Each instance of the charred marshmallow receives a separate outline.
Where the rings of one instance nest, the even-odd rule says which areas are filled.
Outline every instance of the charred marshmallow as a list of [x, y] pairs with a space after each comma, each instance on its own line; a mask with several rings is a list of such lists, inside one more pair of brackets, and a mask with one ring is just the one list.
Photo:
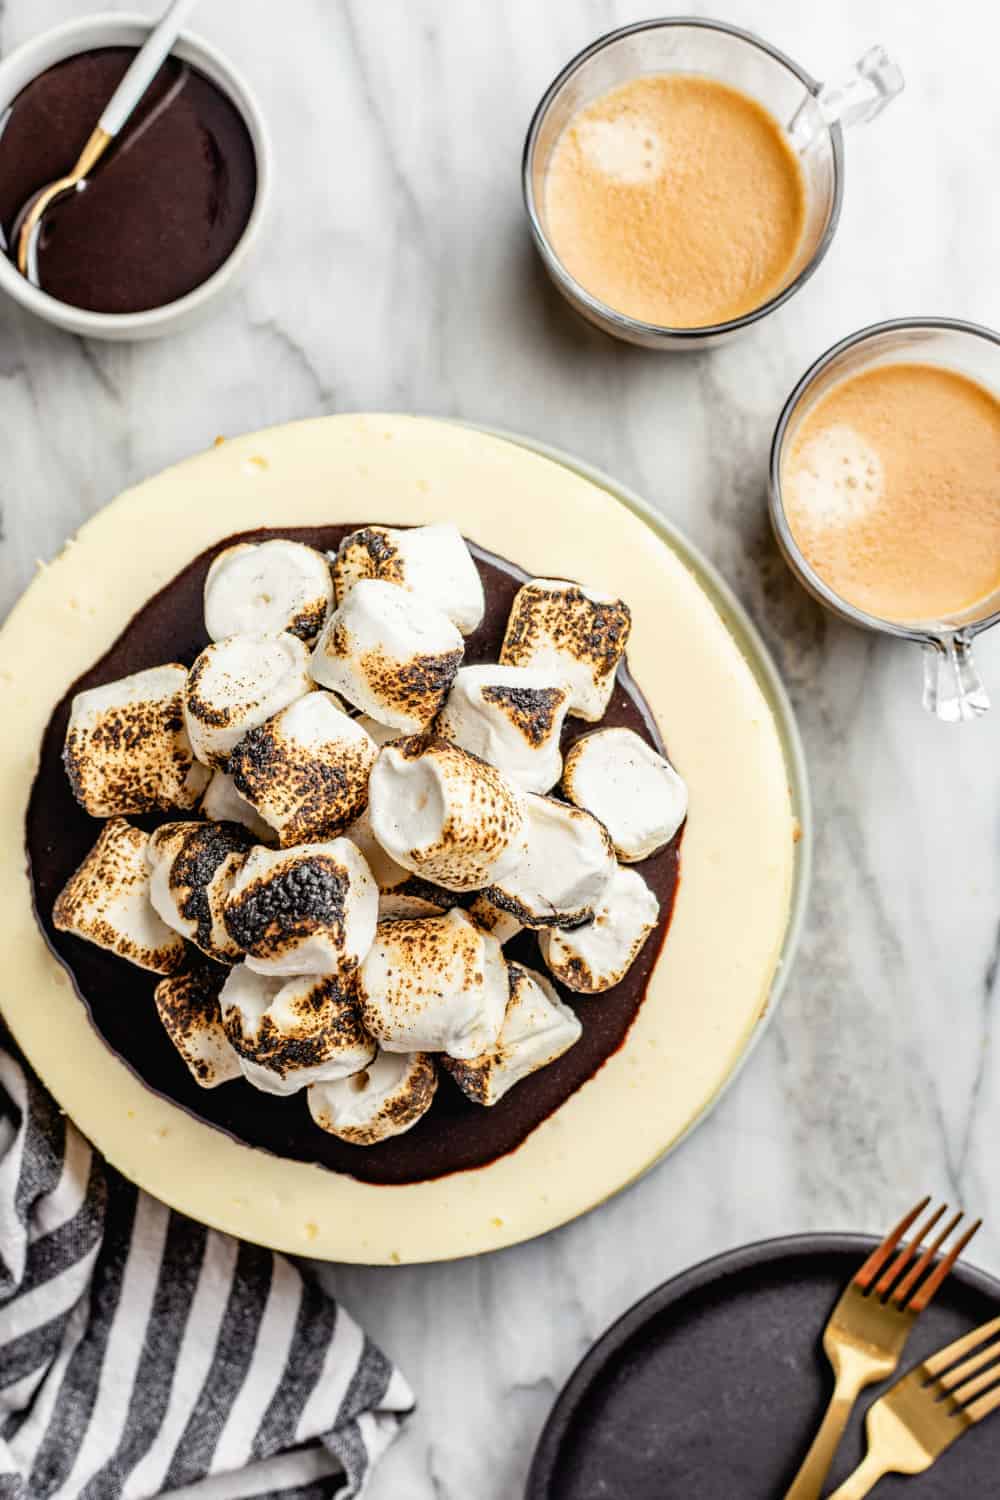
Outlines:
[[465, 650], [460, 633], [447, 617], [433, 605], [391, 583], [371, 579], [356, 584], [328, 621], [313, 654], [311, 672], [318, 683], [338, 691], [361, 711], [402, 733], [417, 733], [428, 727], [442, 706]]
[[63, 889], [54, 905], [53, 926], [109, 950], [142, 967], [164, 975], [178, 972], [185, 960], [184, 941], [161, 920], [150, 900], [150, 878], [146, 856], [148, 836], [119, 817], [106, 823], [90, 853]]
[[247, 956], [247, 968], [265, 975], [343, 974], [357, 966], [372, 944], [377, 918], [378, 890], [366, 863], [356, 846], [344, 837], [328, 842], [302, 845], [288, 850], [253, 849], [235, 880], [225, 911], [225, 925], [232, 940]]
[[272, 539], [259, 544], [241, 543], [227, 548], [212, 561], [204, 587], [204, 614], [206, 631], [214, 642], [233, 635], [289, 633], [310, 644], [317, 637], [333, 604], [333, 584], [329, 564], [323, 555], [307, 545], [287, 539]]
[[63, 757], [74, 795], [87, 812], [94, 817], [194, 808], [208, 780], [203, 767], [197, 765], [184, 723], [183, 706], [187, 669], [177, 663], [141, 671], [128, 677], [79, 693], [73, 698]]
[[183, 715], [196, 758], [205, 765], [225, 767], [230, 753], [245, 734], [312, 689], [308, 671], [308, 653], [302, 641], [287, 633], [233, 636], [211, 644], [196, 659], [187, 680]]
[[524, 819], [524, 795], [502, 772], [444, 739], [413, 737], [382, 748], [369, 782], [369, 819], [376, 840], [396, 862], [416, 874], [455, 891], [475, 891], [506, 870], [519, 855], [518, 842]]
[[509, 967], [510, 998], [502, 1027], [495, 1046], [478, 1057], [467, 1061], [443, 1058], [442, 1063], [466, 1095], [475, 1102], [487, 1106], [493, 1106], [519, 1081], [556, 1060], [578, 1040], [582, 1032], [581, 1023], [572, 1010], [560, 1000], [551, 982], [535, 971], [512, 963]]
[[503, 946], [524, 930], [524, 923], [511, 913], [497, 906], [484, 890], [476, 895], [467, 909], [470, 918], [484, 930], [491, 933]]
[[569, 692], [552, 673], [524, 667], [488, 665], [461, 667], [436, 725], [436, 732], [502, 770], [523, 789], [540, 794], [549, 791], [559, 779], [562, 768], [560, 738], [569, 703]]
[[474, 1058], [494, 1045], [502, 1024], [509, 995], [506, 965], [497, 939], [479, 929], [461, 910], [453, 909], [443, 916], [381, 921], [372, 947], [358, 973], [358, 993], [365, 1024], [386, 1052], [445, 1051], [458, 1058]]
[[222, 989], [220, 999], [224, 1027], [247, 1081], [266, 1093], [288, 1095], [317, 1082], [348, 1077], [366, 1067], [375, 1057], [376, 1047], [364, 1029], [354, 997], [353, 974], [344, 982], [338, 975], [286, 977], [257, 974], [243, 964], [232, 969]]
[[254, 843], [251, 833], [238, 823], [173, 822], [161, 825], [150, 837], [146, 857], [151, 871], [150, 898], [157, 913], [168, 926], [193, 943], [209, 957], [221, 963], [235, 963], [243, 956], [239, 947], [228, 935], [223, 914], [234, 881]]
[[239, 1058], [228, 1040], [222, 1022], [219, 995], [226, 971], [213, 964], [199, 963], [181, 974], [161, 980], [154, 993], [156, 1007], [165, 1030], [197, 1083], [204, 1088], [213, 1088], [242, 1076]]
[[550, 931], [540, 934], [539, 942], [544, 960], [554, 976], [569, 988], [582, 993], [601, 993], [618, 984], [629, 970], [656, 924], [659, 914], [659, 902], [638, 872], [619, 867], [595, 910], [593, 921], [570, 931]]
[[564, 683], [570, 694], [569, 713], [596, 723], [605, 713], [612, 695], [617, 667], [625, 652], [631, 626], [631, 611], [622, 600], [560, 580], [536, 579], [522, 586], [514, 600], [500, 656], [502, 664], [536, 668]]
[[374, 1061], [360, 1073], [337, 1082], [314, 1084], [308, 1091], [308, 1106], [314, 1122], [322, 1129], [353, 1145], [369, 1146], [409, 1130], [429, 1109], [437, 1089], [437, 1073], [433, 1059], [426, 1053], [394, 1054], [380, 1051]]
[[357, 582], [364, 579], [379, 579], [403, 587], [442, 611], [465, 636], [474, 632], [482, 621], [485, 610], [484, 592], [478, 570], [458, 527], [448, 522], [401, 530], [378, 526], [365, 527], [346, 537], [340, 545], [333, 567], [337, 602], [341, 605]]
[[334, 694], [314, 692], [300, 698], [260, 726], [251, 730], [238, 744], [228, 760], [236, 791], [278, 832], [281, 846], [328, 839], [342, 832], [365, 808], [368, 797], [368, 778], [379, 750], [363, 728], [343, 712]]
[[563, 791], [574, 804], [594, 814], [608, 830], [620, 860], [629, 863], [647, 858], [670, 842], [687, 816], [687, 786], [669, 763], [630, 728], [610, 728], [594, 731], [574, 743], [567, 755], [563, 777]]
[[552, 798], [526, 794], [526, 814], [520, 858], [502, 878], [493, 881], [486, 893], [494, 903], [529, 927], [574, 926], [590, 918], [616, 868], [613, 846], [603, 826], [588, 813]]
[[215, 770], [212, 775], [200, 804], [200, 812], [204, 818], [217, 822], [222, 821], [239, 823], [247, 828], [257, 842], [268, 844], [277, 844], [277, 833], [238, 792], [231, 776], [221, 770]]

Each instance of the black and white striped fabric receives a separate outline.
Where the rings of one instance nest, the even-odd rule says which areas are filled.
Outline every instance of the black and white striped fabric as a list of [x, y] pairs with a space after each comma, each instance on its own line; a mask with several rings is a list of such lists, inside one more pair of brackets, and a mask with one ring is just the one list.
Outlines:
[[362, 1493], [369, 1470], [412, 1406], [411, 1392], [400, 1375], [343, 1310], [284, 1257], [214, 1232], [174, 1212], [119, 1177], [78, 1133], [22, 1063], [0, 1027], [0, 1500], [140, 1500], [164, 1494], [176, 1500], [347, 1500]]

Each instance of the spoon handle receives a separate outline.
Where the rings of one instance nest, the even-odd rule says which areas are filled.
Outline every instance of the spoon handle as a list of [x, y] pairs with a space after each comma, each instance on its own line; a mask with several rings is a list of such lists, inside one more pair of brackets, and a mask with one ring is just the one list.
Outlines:
[[163, 62], [170, 52], [182, 27], [198, 0], [174, 0], [152, 31], [118, 86], [100, 118], [99, 127], [109, 137], [116, 136], [144, 95]]

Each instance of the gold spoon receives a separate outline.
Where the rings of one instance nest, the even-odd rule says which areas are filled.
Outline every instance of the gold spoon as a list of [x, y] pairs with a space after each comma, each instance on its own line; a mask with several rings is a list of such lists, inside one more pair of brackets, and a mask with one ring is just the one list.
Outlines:
[[172, 48], [183, 25], [198, 0], [173, 0], [161, 20], [152, 31], [120, 82], [72, 170], [39, 191], [21, 211], [19, 223], [12, 236], [17, 244], [17, 266], [22, 275], [38, 285], [33, 253], [43, 218], [52, 204], [67, 193], [85, 188], [87, 178], [138, 105]]

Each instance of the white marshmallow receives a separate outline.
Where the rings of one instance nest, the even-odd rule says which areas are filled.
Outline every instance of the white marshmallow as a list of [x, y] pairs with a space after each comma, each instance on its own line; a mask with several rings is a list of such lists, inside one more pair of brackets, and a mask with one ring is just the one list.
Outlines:
[[338, 975], [286, 977], [255, 973], [244, 964], [232, 969], [221, 990], [220, 1001], [224, 1030], [237, 1055], [245, 1079], [262, 1091], [285, 1096], [319, 1081], [331, 1081], [356, 1074], [375, 1058], [376, 1046], [364, 1029], [354, 997], [353, 974], [344, 983]]
[[482, 931], [458, 908], [442, 916], [380, 921], [374, 942], [358, 973], [358, 994], [364, 1022], [386, 1052], [445, 1051], [458, 1058], [473, 1058], [494, 1045], [502, 1024], [509, 995], [506, 966], [498, 941]]
[[503, 946], [524, 930], [524, 924], [515, 916], [497, 906], [485, 892], [480, 892], [475, 897], [467, 909], [470, 918], [484, 930], [491, 933]]
[[332, 567], [338, 604], [342, 604], [352, 588], [362, 579], [380, 579], [411, 591], [444, 613], [465, 636], [471, 634], [481, 623], [485, 610], [485, 596], [478, 570], [458, 527], [451, 523], [440, 523], [400, 530], [379, 526], [364, 527], [342, 540]]
[[444, 701], [465, 651], [460, 633], [444, 613], [422, 599], [393, 584], [373, 579], [356, 583], [328, 621], [312, 656], [311, 671], [316, 681], [339, 692], [363, 712], [403, 733], [416, 733], [428, 728]]
[[369, 819], [375, 838], [394, 860], [412, 872], [454, 891], [475, 891], [509, 868], [518, 856], [518, 842], [524, 819], [524, 796], [503, 773], [443, 739], [408, 738], [382, 748], [369, 781]]
[[229, 755], [245, 734], [312, 689], [308, 671], [308, 650], [297, 637], [285, 633], [231, 636], [207, 646], [197, 658], [188, 677], [184, 700], [184, 719], [196, 758], [205, 765], [225, 767]]
[[379, 891], [379, 919], [394, 917], [417, 917], [438, 914], [449, 909], [454, 903], [454, 895], [444, 889], [413, 875], [389, 856], [375, 838], [371, 828], [370, 813], [367, 808], [360, 818], [346, 829], [345, 836], [356, 844], [368, 864]]
[[492, 901], [530, 927], [573, 926], [589, 919], [616, 867], [612, 843], [602, 825], [588, 813], [552, 798], [526, 794], [527, 813], [521, 844], [521, 859], [486, 891]]
[[619, 866], [596, 908], [593, 921], [569, 931], [550, 930], [539, 935], [539, 944], [544, 960], [554, 976], [569, 988], [582, 993], [602, 993], [622, 981], [658, 921], [659, 905], [657, 898], [637, 872]]
[[333, 582], [328, 561], [321, 553], [304, 544], [286, 539], [274, 539], [259, 543], [240, 543], [225, 549], [212, 561], [204, 586], [204, 614], [206, 631], [213, 641], [220, 641], [230, 636], [289, 633], [309, 643], [315, 640], [333, 604]]
[[624, 601], [562, 580], [536, 579], [524, 584], [514, 599], [500, 656], [502, 664], [536, 668], [564, 683], [570, 692], [569, 714], [597, 722], [606, 712], [614, 687], [616, 671], [625, 651], [631, 627], [631, 613]]
[[257, 973], [272, 975], [344, 974], [357, 966], [372, 944], [377, 919], [378, 891], [364, 858], [350, 840], [340, 838], [327, 842], [301, 845], [287, 850], [253, 849], [235, 880], [224, 913], [228, 935], [247, 956], [246, 966]]
[[366, 713], [358, 716], [356, 721], [369, 735], [379, 748], [400, 737], [400, 731], [395, 727], [381, 723]]
[[199, 810], [204, 818], [217, 822], [223, 821], [240, 823], [249, 830], [257, 842], [268, 844], [277, 844], [277, 833], [238, 792], [231, 776], [218, 769], [211, 773], [211, 779], [201, 801]]
[[245, 736], [230, 754], [228, 767], [236, 789], [278, 833], [281, 846], [320, 841], [336, 836], [365, 809], [368, 797], [368, 778], [379, 749], [361, 726], [343, 712], [334, 694], [317, 691], [300, 698]]
[[150, 836], [146, 852], [150, 873], [150, 900], [161, 919], [176, 932], [185, 937], [209, 957], [221, 963], [235, 963], [242, 957], [241, 950], [226, 933], [224, 910], [235, 879], [253, 845], [252, 835], [240, 824], [191, 822], [164, 823]]
[[555, 675], [532, 668], [492, 665], [461, 667], [435, 727], [437, 733], [502, 770], [524, 790], [543, 794], [558, 782], [562, 768], [560, 737], [569, 702], [569, 691]]
[[577, 1016], [560, 998], [549, 980], [535, 971], [513, 963], [509, 967], [510, 996], [503, 1024], [495, 1046], [478, 1057], [467, 1061], [442, 1058], [443, 1065], [470, 1099], [485, 1106], [495, 1105], [514, 1085], [535, 1071], [550, 1064], [574, 1045], [582, 1033], [582, 1026]]
[[222, 1023], [219, 996], [225, 971], [214, 965], [200, 963], [178, 975], [161, 980], [153, 993], [158, 1013], [168, 1035], [199, 1086], [213, 1088], [242, 1076], [239, 1058], [229, 1042]]
[[158, 810], [194, 808], [207, 782], [207, 772], [197, 765], [184, 723], [183, 702], [188, 670], [179, 664], [167, 664], [79, 693], [73, 698], [63, 757], [74, 795], [87, 812], [96, 818]]
[[594, 731], [575, 742], [567, 754], [562, 786], [569, 799], [598, 818], [607, 827], [619, 859], [629, 864], [647, 858], [670, 842], [686, 818], [688, 801], [686, 785], [673, 767], [637, 734], [628, 728], [611, 728]]
[[146, 856], [148, 836], [119, 817], [106, 823], [90, 853], [62, 890], [53, 907], [53, 926], [111, 951], [141, 967], [163, 974], [175, 974], [185, 962], [184, 941], [159, 918], [150, 900], [150, 878]]
[[314, 1122], [322, 1129], [353, 1145], [368, 1146], [408, 1131], [429, 1109], [437, 1089], [437, 1072], [432, 1058], [426, 1053], [395, 1054], [379, 1052], [373, 1063], [356, 1075], [336, 1082], [313, 1085], [308, 1091], [307, 1102]]

